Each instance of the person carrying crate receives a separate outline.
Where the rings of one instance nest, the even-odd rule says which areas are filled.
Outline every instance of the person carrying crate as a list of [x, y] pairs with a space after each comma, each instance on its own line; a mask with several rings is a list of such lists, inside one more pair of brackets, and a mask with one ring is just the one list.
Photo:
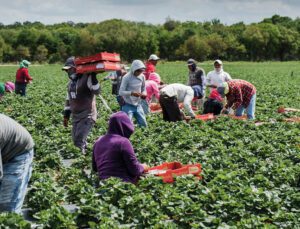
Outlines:
[[100, 86], [96, 77], [96, 73], [82, 74], [76, 74], [76, 68], [74, 56], [67, 59], [67, 60], [62, 70], [66, 71], [67, 74], [70, 79], [67, 88], [67, 96], [64, 111], [64, 126], [67, 128], [70, 116], [72, 115], [72, 138], [75, 146], [81, 149], [83, 153], [85, 152], [87, 141], [86, 143], [87, 137], [93, 126], [97, 118], [96, 101], [95, 95], [100, 94]]

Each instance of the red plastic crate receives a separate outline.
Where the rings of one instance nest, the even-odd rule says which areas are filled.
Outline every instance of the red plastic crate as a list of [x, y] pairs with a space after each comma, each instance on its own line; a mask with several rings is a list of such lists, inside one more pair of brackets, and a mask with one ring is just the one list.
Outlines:
[[102, 62], [97, 62], [89, 64], [79, 65], [77, 65], [76, 70], [76, 72], [81, 74], [86, 73], [95, 72], [100, 73], [98, 72], [113, 71], [120, 70], [121, 68], [121, 67], [120, 63], [115, 62], [101, 61]]
[[213, 113], [209, 113], [207, 114], [197, 115], [196, 114], [195, 119], [197, 119], [205, 121], [211, 120], [215, 119], [215, 117]]
[[76, 65], [80, 65], [97, 62], [103, 61], [120, 62], [120, 55], [116, 53], [115, 53], [102, 52], [97, 54], [85, 57], [79, 57], [75, 58], [75, 63]]
[[168, 163], [164, 163], [161, 165], [153, 167], [148, 170], [148, 173], [158, 176], [162, 177], [164, 183], [173, 183], [174, 181], [174, 177], [184, 175], [191, 174], [198, 178], [199, 179], [201, 179], [201, 175], [202, 169], [201, 164], [197, 163], [198, 164], [184, 165], [183, 165], [179, 162], [172, 162]]

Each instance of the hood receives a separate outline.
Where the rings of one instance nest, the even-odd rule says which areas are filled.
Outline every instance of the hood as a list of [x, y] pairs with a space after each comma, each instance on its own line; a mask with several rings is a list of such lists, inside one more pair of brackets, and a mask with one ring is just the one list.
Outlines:
[[221, 96], [217, 90], [215, 89], [213, 89], [210, 94], [209, 98], [216, 100], [221, 102], [223, 100]]
[[21, 67], [19, 68], [28, 68], [31, 63], [30, 62], [26, 60], [23, 60], [21, 61], [19, 66]]
[[151, 80], [155, 82], [159, 85], [161, 81], [161, 79], [159, 75], [160, 74], [155, 73], [151, 73], [149, 76], [148, 80]]
[[133, 74], [136, 70], [141, 69], [145, 69], [145, 65], [144, 64], [141, 60], [134, 60], [132, 63], [130, 70], [131, 73]]
[[121, 111], [116, 113], [115, 113], [110, 117], [108, 131], [107, 133], [110, 134], [115, 134], [119, 135], [123, 137], [130, 138], [134, 131], [134, 126], [133, 124], [126, 113]]

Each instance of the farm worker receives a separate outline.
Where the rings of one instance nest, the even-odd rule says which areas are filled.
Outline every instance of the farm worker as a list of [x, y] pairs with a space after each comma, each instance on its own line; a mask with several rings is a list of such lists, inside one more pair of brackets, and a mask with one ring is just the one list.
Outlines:
[[96, 101], [95, 95], [100, 94], [100, 86], [96, 77], [96, 73], [84, 74], [76, 74], [76, 67], [74, 57], [67, 58], [67, 60], [62, 70], [66, 71], [70, 80], [67, 87], [67, 96], [64, 111], [64, 126], [67, 127], [70, 116], [72, 115], [72, 138], [75, 146], [79, 147], [84, 154], [86, 148], [87, 142], [86, 143], [87, 137], [93, 126], [97, 118]]
[[141, 100], [146, 98], [145, 78], [142, 72], [145, 70], [145, 66], [143, 62], [139, 60], [133, 60], [130, 71], [123, 77], [119, 91], [119, 95], [123, 97], [124, 101], [121, 110], [128, 114], [131, 121], [134, 115], [136, 119], [139, 127], [146, 127], [147, 125], [145, 114], [141, 105]]
[[151, 54], [146, 64], [146, 68], [145, 73], [146, 80], [148, 80], [150, 73], [156, 72], [156, 67], [157, 63], [160, 58], [156, 55], [155, 54]]
[[225, 95], [227, 99], [227, 103], [223, 109], [221, 113], [229, 113], [229, 109], [232, 107], [235, 111], [235, 115], [238, 116], [242, 116], [243, 113], [246, 108], [248, 120], [249, 119], [254, 119], [255, 117], [256, 92], [256, 90], [255, 86], [245, 80], [235, 79], [236, 80], [231, 80], [227, 82], [223, 83], [223, 85], [217, 88], [217, 90], [223, 98]]
[[118, 91], [121, 83], [122, 77], [126, 74], [129, 69], [126, 65], [122, 65], [120, 70], [114, 71], [109, 73], [103, 80], [111, 80], [112, 86], [112, 94], [114, 95], [118, 95]]
[[0, 99], [4, 96], [5, 92], [11, 93], [13, 92], [15, 88], [15, 84], [9, 81], [5, 83], [0, 83]]
[[191, 103], [194, 98], [197, 99], [202, 98], [202, 88], [198, 85], [196, 85], [192, 87], [177, 83], [173, 83], [175, 84], [170, 84], [166, 86], [160, 90], [160, 97], [159, 101], [162, 108], [163, 116], [163, 120], [175, 122], [176, 121], [180, 121], [184, 119], [188, 119], [184, 115], [180, 110], [178, 103], [183, 103], [185, 109], [191, 118], [195, 118], [195, 114], [192, 109]]
[[22, 60], [20, 63], [19, 68], [16, 73], [15, 89], [15, 93], [18, 94], [22, 95], [20, 96], [25, 96], [26, 94], [26, 88], [28, 83], [32, 83], [30, 82], [34, 79], [29, 75], [28, 70], [28, 68], [31, 63], [30, 62], [26, 60]]
[[209, 88], [210, 86], [212, 91], [212, 88], [216, 88], [220, 86], [225, 82], [227, 82], [232, 79], [230, 75], [226, 72], [223, 69], [223, 65], [222, 61], [217, 59], [217, 60], [214, 61], [214, 70], [209, 72], [207, 75], [207, 76], [206, 82]]
[[159, 74], [155, 73], [150, 73], [148, 80], [147, 79], [145, 83], [147, 95], [146, 99], [141, 101], [142, 102], [142, 106], [145, 114], [147, 114], [150, 112], [149, 108], [149, 104], [150, 104], [153, 97], [154, 96], [158, 101], [159, 99], [159, 92], [160, 78]]
[[25, 196], [28, 183], [31, 176], [33, 156], [34, 150], [33, 151], [34, 143], [32, 137], [26, 129], [14, 120], [3, 114], [0, 114], [0, 188], [0, 213], [5, 211], [10, 212], [21, 213], [21, 209]]
[[134, 131], [134, 126], [126, 113], [121, 111], [111, 115], [109, 121], [109, 125], [107, 133], [99, 138], [95, 143], [93, 149], [93, 155], [92, 159], [93, 165], [93, 170], [98, 173], [100, 179], [106, 179], [112, 177], [116, 177], [121, 179], [126, 182], [136, 183], [138, 179], [149, 167], [145, 164], [141, 164], [137, 159], [132, 145], [129, 139]]
[[216, 89], [213, 89], [210, 94], [208, 99], [205, 101], [204, 105], [204, 109], [203, 114], [213, 113], [215, 115], [219, 115], [221, 112], [223, 108], [223, 104], [222, 102], [223, 100], [221, 96]]
[[205, 83], [206, 85], [205, 72], [203, 68], [198, 67], [196, 61], [193, 59], [189, 59], [187, 62], [188, 70], [189, 68], [188, 80], [187, 85], [189, 86], [193, 86], [197, 85], [201, 87], [202, 89], [202, 98], [198, 100], [196, 100], [196, 105], [197, 103], [198, 108], [202, 107], [204, 96], [205, 98]]

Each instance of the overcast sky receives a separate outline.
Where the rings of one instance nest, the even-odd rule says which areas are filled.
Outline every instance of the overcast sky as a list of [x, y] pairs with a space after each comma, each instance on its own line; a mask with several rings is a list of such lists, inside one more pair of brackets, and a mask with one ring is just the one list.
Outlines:
[[30, 21], [30, 22], [39, 21], [45, 24], [51, 24], [70, 21], [77, 22], [100, 22], [109, 19], [116, 18], [133, 21], [145, 22], [155, 24], [163, 24], [167, 17], [181, 21], [198, 21], [200, 22], [209, 21], [215, 18], [228, 25], [242, 21], [247, 24], [260, 21], [264, 18], [270, 17], [275, 14], [283, 16], [288, 16], [294, 19], [300, 16], [300, 0], [149, 0], [145, 1], [141, 0], [0, 0], [0, 22], [6, 25], [11, 24], [17, 21], [19, 22]]

